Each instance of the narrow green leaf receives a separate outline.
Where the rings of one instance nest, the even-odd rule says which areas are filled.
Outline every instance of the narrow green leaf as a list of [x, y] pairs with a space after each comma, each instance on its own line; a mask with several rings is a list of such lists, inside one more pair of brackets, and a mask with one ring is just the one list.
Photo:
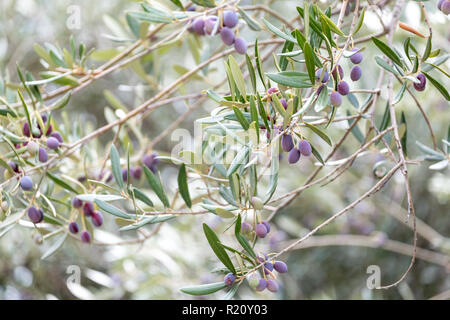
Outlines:
[[169, 0], [176, 5], [176, 6], [182, 10], [184, 10], [184, 7], [180, 0]]
[[64, 189], [70, 191], [74, 193], [77, 193], [77, 191], [59, 177], [49, 172], [47, 172], [46, 175], [53, 181]]
[[192, 0], [192, 2], [200, 6], [213, 8], [216, 7], [217, 4], [216, 3], [214, 0]]
[[401, 138], [401, 143], [403, 152], [406, 158], [407, 154], [407, 127], [406, 118], [404, 113], [402, 110], [401, 115], [401, 122], [405, 127], [405, 128], [404, 132]]
[[240, 68], [234, 57], [230, 55], [228, 59], [230, 68], [232, 74], [237, 87], [240, 93], [244, 98], [245, 101], [246, 99], [246, 88], [244, 79]]
[[159, 198], [166, 208], [170, 206], [169, 201], [161, 183], [161, 182], [145, 165], [144, 168], [144, 172], [146, 176], [148, 182], [151, 187], [157, 196]]
[[450, 96], [446, 88], [442, 85], [436, 80], [427, 73], [425, 72], [423, 72], [427, 78], [439, 91], [444, 97], [447, 101], [450, 101]]
[[426, 47], [422, 56], [422, 61], [426, 61], [430, 55], [432, 47], [432, 38], [431, 34], [428, 38], [427, 42]]
[[182, 288], [179, 290], [187, 294], [198, 296], [210, 294], [226, 288], [226, 284], [222, 281], [220, 282], [212, 283], [195, 286], [191, 286]]
[[250, 29], [251, 29], [254, 31], [260, 31], [261, 29], [261, 27], [259, 23], [249, 15], [241, 8], [238, 5], [238, 10], [243, 20], [246, 22]]
[[314, 54], [310, 44], [307, 42], [305, 42], [303, 49], [305, 60], [306, 65], [309, 77], [311, 83], [312, 85], [315, 81], [315, 70], [314, 72], [315, 67], [314, 58]]
[[399, 56], [395, 53], [395, 51], [390, 48], [387, 44], [380, 40], [374, 37], [371, 38], [375, 45], [389, 58], [396, 64], [399, 66], [403, 66]]
[[388, 64], [385, 60], [378, 56], [375, 56], [375, 60], [377, 64], [389, 72], [393, 74], [398, 76], [400, 75], [392, 66]]
[[68, 92], [60, 99], [54, 104], [52, 109], [54, 110], [58, 110], [63, 108], [67, 105], [70, 100], [71, 96], [71, 92]]
[[290, 87], [297, 88], [309, 88], [313, 85], [310, 81], [309, 74], [302, 72], [287, 71], [283, 71], [278, 73], [266, 73], [267, 77], [271, 80], [279, 84]]
[[324, 19], [332, 31], [337, 34], [341, 36], [345, 36], [345, 35], [335, 24], [332, 20], [321, 11], [319, 7], [315, 6], [315, 7], [319, 12], [320, 16]]
[[386, 104], [385, 110], [383, 116], [382, 121], [379, 128], [379, 131], [384, 131], [388, 126], [390, 122], [390, 117], [389, 104]]
[[150, 198], [146, 195], [145, 194], [145, 193], [140, 190], [136, 188], [133, 188], [132, 190], [135, 197], [137, 199], [141, 201], [151, 207], [155, 206], [154, 205]]
[[189, 192], [187, 181], [187, 177], [185, 165], [186, 164], [182, 163], [179, 170], [178, 177], [178, 183], [179, 191], [184, 201], [189, 208], [191, 208], [192, 204]]
[[74, 77], [66, 74], [52, 71], [44, 71], [39, 74], [39, 75], [46, 80], [42, 80], [33, 82], [33, 84], [43, 84], [47, 83], [52, 82], [62, 85], [77, 86], [79, 85], [78, 79]]
[[407, 82], [403, 82], [401, 89], [399, 91], [395, 97], [392, 103], [394, 105], [400, 102], [403, 97], [407, 86]]
[[160, 215], [162, 216], [157, 216], [146, 218], [141, 221], [137, 223], [125, 226], [119, 229], [121, 231], [125, 231], [136, 230], [143, 227], [144, 226], [149, 224], [153, 224], [165, 222], [173, 219], [177, 216], [171, 215]]
[[133, 217], [123, 211], [112, 205], [108, 203], [98, 199], [96, 199], [95, 202], [101, 210], [105, 212], [121, 218], [128, 219], [133, 219]]
[[239, 214], [237, 219], [235, 223], [235, 236], [243, 248], [249, 253], [251, 257], [255, 259], [256, 257], [256, 255], [253, 249], [245, 237], [241, 235], [240, 231], [241, 229], [241, 215]]
[[304, 122], [304, 124], [321, 138], [328, 144], [331, 146], [332, 146], [332, 144], [331, 140], [326, 133], [321, 130], [317, 127], [313, 125], [306, 122]]
[[221, 245], [220, 246], [221, 243], [219, 239], [213, 230], [205, 223], [203, 223], [203, 229], [206, 237], [212, 249], [221, 262], [233, 273], [236, 274], [236, 271], [232, 262], [228, 255]]
[[356, 35], [361, 28], [363, 24], [365, 13], [365, 11], [366, 7], [364, 7], [360, 14], [360, 16], [353, 32], [353, 36]]
[[323, 165], [325, 165], [325, 163], [317, 149], [310, 143], [312, 149], [312, 153], [319, 162]]
[[123, 189], [124, 185], [122, 173], [120, 162], [120, 157], [118, 152], [115, 146], [113, 145], [112, 144], [110, 151], [110, 157], [112, 169], [112, 172], [116, 182], [121, 189]]
[[289, 41], [293, 43], [296, 43], [297, 41], [295, 38], [290, 35], [285, 33], [279, 29], [263, 18], [262, 19], [263, 22], [269, 30], [276, 35], [285, 40]]
[[111, 201], [124, 199], [124, 197], [123, 196], [107, 194], [82, 194], [75, 196], [79, 199], [83, 201], [87, 201], [92, 202], [96, 200], [107, 201]]
[[247, 120], [244, 116], [241, 110], [238, 108], [234, 106], [233, 105], [233, 110], [236, 117], [238, 121], [241, 125], [244, 130], [248, 130], [249, 128], [249, 124]]
[[249, 147], [245, 146], [243, 148], [239, 150], [239, 151], [231, 163], [227, 171], [227, 177], [229, 177], [235, 172], [236, 172], [241, 165], [245, 165], [245, 159], [247, 158], [250, 151]]
[[249, 74], [252, 86], [253, 92], [254, 93], [256, 93], [257, 88], [256, 81], [256, 74], [251, 60], [247, 53], [246, 55], [246, 62], [248, 70], [249, 70]]
[[41, 257], [42, 261], [43, 260], [47, 258], [53, 254], [62, 246], [65, 241], [67, 237], [67, 233], [65, 233], [61, 235], [53, 244]]

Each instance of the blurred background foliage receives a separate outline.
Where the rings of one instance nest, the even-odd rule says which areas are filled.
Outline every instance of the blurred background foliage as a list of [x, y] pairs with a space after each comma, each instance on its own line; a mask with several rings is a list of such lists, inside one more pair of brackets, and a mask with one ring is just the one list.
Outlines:
[[[222, 219], [209, 216], [183, 216], [164, 224], [157, 234], [142, 244], [119, 246], [89, 246], [70, 240], [55, 254], [47, 260], [39, 259], [48, 244], [37, 245], [32, 232], [19, 226], [2, 236], [0, 243], [0, 299], [190, 299], [178, 290], [181, 286], [222, 280], [223, 275], [210, 272], [218, 264], [201, 230], [201, 222], [207, 222], [220, 232], [228, 226]], [[324, 246], [313, 246], [293, 251], [283, 257], [291, 272], [281, 277], [282, 289], [278, 294], [256, 293], [245, 285], [240, 288], [237, 298], [295, 299], [427, 299], [450, 289], [449, 266], [419, 259], [405, 281], [397, 287], [386, 291], [369, 290], [366, 286], [368, 265], [380, 266], [382, 284], [391, 283], [399, 278], [410, 262], [410, 256], [382, 249], [388, 238], [411, 245], [413, 234], [405, 222], [412, 222], [406, 217], [403, 179], [397, 174], [383, 191], [371, 197], [319, 233], [312, 241], [318, 245], [322, 239]], [[3, 77], [17, 83], [16, 64], [36, 75], [43, 69], [32, 45], [48, 42], [68, 48], [70, 36], [96, 50], [88, 63], [90, 67], [101, 64], [111, 48], [119, 49], [127, 44], [112, 41], [110, 36], [125, 38], [130, 31], [126, 26], [124, 10], [139, 10], [139, 2], [122, 0], [105, 0], [89, 1], [1, 0], [0, 5], [0, 69]], [[179, 75], [177, 65], [189, 69], [196, 65], [187, 40], [183, 40], [147, 55], [137, 64], [104, 77], [73, 97], [63, 113], [55, 115], [62, 120], [65, 116], [85, 133], [105, 124], [104, 108], [109, 104], [104, 95], [104, 89], [113, 92], [129, 110], [140, 104]], [[357, 160], [350, 169], [337, 180], [325, 186], [318, 185], [306, 191], [289, 206], [277, 214], [269, 240], [259, 243], [257, 249], [262, 252], [273, 252], [281, 249], [286, 242], [298, 238], [355, 199], [377, 181], [371, 172], [380, 155], [373, 150]], [[434, 230], [428, 240], [419, 234], [418, 246], [448, 257], [449, 251], [450, 178], [447, 169], [432, 171], [428, 169], [429, 163], [425, 162], [409, 169], [417, 216]], [[425, 122], [410, 96], [406, 95], [397, 108], [405, 111], [408, 127], [408, 155], [412, 160], [422, 155], [415, 142], [432, 145]], [[435, 131], [438, 142], [446, 138], [450, 121], [449, 104], [429, 85], [427, 90], [418, 95]], [[146, 118], [140, 127], [142, 134], [150, 140], [167, 127], [186, 110], [186, 102], [180, 101], [159, 109]], [[301, 185], [314, 167], [314, 162], [305, 159], [295, 166], [287, 166], [287, 159], [282, 159], [278, 195]], [[198, 77], [179, 88], [177, 95], [192, 93], [211, 88], [224, 79], [223, 62], [219, 60], [200, 72]], [[435, 8], [435, 1], [425, 2], [432, 22], [434, 47], [449, 52], [449, 19]], [[372, 44], [366, 44], [360, 88], [374, 88], [379, 68], [371, 59], [376, 54], [380, 54]], [[400, 19], [426, 33], [417, 2], [409, 1]], [[291, 19], [298, 1], [242, 1], [241, 5], [266, 2], [282, 16]], [[127, 238], [130, 234], [120, 234], [112, 219], [107, 219], [105, 227], [95, 232], [97, 239]], [[195, 110], [179, 126], [193, 131], [193, 121], [214, 108], [215, 104], [209, 100]], [[345, 236], [352, 234], [376, 244], [371, 248], [357, 245], [358, 241], [335, 247], [338, 238], [321, 238], [325, 235]], [[70, 5], [80, 6], [82, 29], [69, 30], [66, 25]], [[219, 47], [219, 39], [203, 38], [199, 44], [202, 61]], [[81, 272], [81, 285], [67, 288], [68, 266], [79, 265]], [[360, 36], [372, 34], [379, 27], [373, 13], [366, 12], [366, 21]], [[355, 137], [350, 137], [335, 159], [346, 157], [360, 146]], [[249, 41], [269, 38], [268, 32], [254, 32], [245, 27], [240, 33]], [[161, 152], [170, 152], [174, 144], [169, 135], [154, 147]], [[175, 179], [176, 169], [165, 163], [161, 168], [164, 181]], [[330, 126], [329, 134], [336, 142], [346, 125]], [[384, 85], [378, 105], [377, 121], [381, 121], [386, 95]], [[99, 142], [90, 144], [85, 151], [96, 157], [95, 148], [113, 136], [104, 135]], [[393, 43], [400, 45], [409, 34], [398, 29]], [[313, 139], [323, 155], [329, 152], [328, 145]], [[448, 88], [448, 78], [437, 72], [432, 72]], [[420, 51], [425, 45], [425, 39], [413, 38]], [[267, 73], [274, 68], [269, 58], [264, 66]], [[235, 241], [222, 234], [225, 243]], [[206, 298], [222, 298], [223, 292]], [[352, 108], [347, 99], [344, 108]], [[350, 70], [344, 62], [344, 70]], [[400, 89], [397, 83], [394, 92]]]

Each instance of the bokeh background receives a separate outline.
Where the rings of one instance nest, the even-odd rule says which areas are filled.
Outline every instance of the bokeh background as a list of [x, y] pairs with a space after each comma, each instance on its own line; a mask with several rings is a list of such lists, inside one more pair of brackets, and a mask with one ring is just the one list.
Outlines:
[[[450, 281], [448, 264], [450, 220], [450, 180], [448, 168], [437, 171], [429, 170], [429, 161], [410, 168], [411, 184], [417, 215], [425, 224], [419, 237], [418, 246], [427, 250], [426, 260], [418, 259], [414, 268], [405, 281], [395, 288], [384, 291], [369, 290], [366, 285], [368, 265], [380, 266], [382, 285], [398, 280], [409, 264], [413, 234], [408, 224], [412, 221], [406, 217], [403, 178], [397, 175], [379, 192], [318, 233], [305, 247], [282, 256], [291, 271], [280, 277], [283, 289], [278, 293], [256, 293], [245, 285], [240, 288], [237, 299], [426, 299], [450, 291]], [[201, 231], [201, 222], [207, 222], [219, 232], [228, 226], [222, 219], [209, 216], [184, 216], [164, 224], [156, 235], [142, 244], [121, 246], [89, 246], [69, 239], [57, 253], [44, 261], [39, 258], [50, 244], [36, 245], [31, 229], [18, 226], [0, 237], [0, 299], [191, 299], [178, 290], [181, 286], [219, 281], [224, 277], [210, 271], [219, 265]], [[43, 70], [32, 44], [49, 42], [67, 48], [72, 34], [78, 43], [83, 41], [88, 49], [106, 50], [127, 45], [112, 41], [110, 35], [127, 38], [130, 34], [126, 26], [124, 11], [139, 9], [139, 2], [123, 0], [66, 0], [56, 1], [34, 0], [1, 0], [0, 5], [0, 73], [17, 83], [16, 63], [36, 76]], [[138, 105], [178, 76], [176, 65], [192, 68], [196, 65], [186, 40], [182, 39], [174, 45], [146, 56], [138, 66], [117, 71], [98, 81], [74, 96], [64, 113], [87, 132], [106, 123], [104, 109], [108, 104], [104, 96], [104, 90], [112, 91], [129, 109]], [[301, 236], [355, 199], [377, 181], [371, 169], [381, 156], [374, 150], [357, 160], [350, 169], [337, 180], [325, 186], [318, 185], [306, 191], [288, 207], [276, 214], [269, 240], [259, 245], [259, 251], [274, 252]], [[441, 149], [450, 121], [449, 105], [435, 89], [430, 87], [418, 95], [435, 131]], [[410, 159], [419, 158], [422, 154], [415, 142], [432, 145], [426, 125], [411, 97], [406, 95], [397, 108], [405, 111], [408, 125], [408, 154]], [[184, 101], [158, 109], [144, 120], [141, 131], [150, 140], [167, 127], [187, 109]], [[287, 159], [282, 159], [278, 195], [301, 185], [314, 167], [314, 161], [307, 160], [294, 167], [287, 165]], [[218, 61], [177, 91], [177, 95], [211, 88], [224, 78], [223, 61]], [[449, 53], [449, 19], [435, 8], [435, 1], [425, 2], [433, 27], [433, 45]], [[360, 88], [374, 88], [379, 69], [371, 58], [377, 53], [373, 45], [366, 43], [363, 80], [359, 83]], [[410, 0], [400, 19], [427, 34], [418, 4]], [[266, 3], [288, 20], [294, 18], [296, 1], [242, 1], [241, 4]], [[133, 238], [132, 234], [120, 234], [112, 220], [107, 219], [105, 227], [95, 235], [98, 239]], [[206, 116], [215, 105], [208, 100], [181, 123], [180, 127], [192, 130], [195, 118]], [[67, 29], [68, 7], [75, 5], [81, 9], [81, 29]], [[376, 32], [380, 26], [375, 16], [368, 12], [360, 36]], [[81, 271], [81, 285], [69, 289], [65, 283], [71, 272], [70, 266], [78, 266]], [[243, 26], [241, 34], [249, 41], [269, 38], [268, 32], [254, 32]], [[162, 164], [160, 168], [165, 181], [174, 181], [178, 169], [168, 164]], [[336, 159], [348, 156], [360, 143], [351, 136]], [[202, 42], [203, 59], [220, 45], [218, 38]], [[154, 147], [157, 151], [170, 152], [174, 143], [169, 135]], [[98, 51], [87, 63], [91, 66], [101, 65], [104, 51]], [[408, 34], [398, 29], [394, 41], [399, 48]], [[345, 127], [335, 126], [328, 130], [335, 139], [344, 132]], [[437, 72], [432, 73], [450, 90], [448, 78]], [[317, 139], [321, 153], [326, 154], [330, 149]], [[415, 39], [416, 47], [422, 50], [426, 40]], [[274, 68], [269, 58], [265, 65], [266, 72]], [[202, 299], [223, 297], [224, 293], [220, 292]], [[233, 239], [223, 235], [224, 241], [233, 244]], [[107, 135], [100, 139], [99, 144], [112, 138]], [[383, 110], [380, 106], [377, 118], [379, 122]], [[387, 98], [384, 86], [381, 98]], [[344, 108], [352, 108], [347, 100]], [[448, 71], [448, 61], [442, 67]], [[54, 116], [62, 120], [63, 113]], [[382, 17], [389, 21], [389, 13]]]

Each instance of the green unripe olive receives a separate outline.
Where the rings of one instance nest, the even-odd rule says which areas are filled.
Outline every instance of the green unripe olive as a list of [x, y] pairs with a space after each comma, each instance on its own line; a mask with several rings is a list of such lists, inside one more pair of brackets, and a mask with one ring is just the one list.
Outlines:
[[250, 287], [254, 289], [258, 286], [259, 282], [259, 278], [255, 272], [252, 273], [246, 276], [246, 278], [248, 282]]
[[258, 197], [254, 196], [253, 198], [252, 196], [251, 202], [254, 208], [254, 209], [258, 210], [262, 210], [264, 206], [264, 204], [262, 200]]
[[39, 148], [38, 144], [36, 142], [32, 141], [30, 141], [27, 145], [27, 149], [30, 154], [33, 155], [34, 155], [38, 152]]
[[4, 173], [4, 179], [7, 180], [11, 178], [12, 176], [11, 172], [9, 170], [5, 170]]

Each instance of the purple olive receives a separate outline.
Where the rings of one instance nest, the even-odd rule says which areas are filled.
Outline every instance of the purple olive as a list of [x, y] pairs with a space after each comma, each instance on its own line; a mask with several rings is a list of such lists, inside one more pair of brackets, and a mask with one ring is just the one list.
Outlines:
[[316, 90], [317, 95], [321, 95], [320, 94], [325, 86], [326, 85], [321, 85], [317, 90], [317, 92]]
[[89, 232], [89, 231], [86, 230], [81, 233], [81, 238], [82, 242], [86, 243], [90, 243], [91, 241], [91, 236]]
[[95, 211], [95, 210], [94, 206], [92, 202], [85, 202], [83, 206], [83, 211], [85, 215], [86, 216], [88, 217], [93, 215]]
[[28, 210], [28, 216], [31, 221], [35, 224], [42, 222], [42, 221], [44, 217], [43, 211], [34, 207], [30, 207]]
[[79, 227], [77, 223], [75, 222], [70, 222], [69, 225], [69, 231], [73, 234], [75, 234], [79, 232]]
[[[50, 124], [47, 129], [46, 136], [52, 135], [50, 134], [53, 132], [53, 128], [51, 124]], [[41, 131], [42, 133], [42, 130]]]
[[266, 227], [267, 231], [267, 233], [269, 233], [271, 229], [269, 222], [265, 221], [260, 222]]
[[94, 212], [91, 217], [92, 223], [94, 226], [99, 227], [103, 224], [103, 217], [101, 213], [99, 212]]
[[267, 289], [272, 292], [274, 292], [274, 293], [279, 291], [279, 287], [278, 283], [274, 280], [267, 280]]
[[336, 107], [340, 106], [342, 102], [342, 98], [340, 94], [338, 92], [334, 91], [330, 94], [330, 101], [332, 105]]
[[142, 169], [141, 167], [137, 167], [133, 169], [130, 169], [130, 173], [134, 179], [139, 180], [141, 178], [142, 174]]
[[266, 275], [271, 273], [273, 271], [274, 267], [272, 262], [266, 262], [264, 265], [264, 272]]
[[252, 228], [251, 224], [250, 224], [246, 222], [242, 222], [241, 225], [241, 231], [243, 234], [247, 234], [251, 232], [253, 228]]
[[283, 98], [281, 99], [280, 100], [280, 101], [283, 106], [285, 110], [287, 109], [288, 105], [287, 101]]
[[218, 20], [217, 16], [211, 16], [206, 18], [204, 28], [205, 32], [209, 35], [211, 35], [214, 30], [216, 25], [218, 21]]
[[267, 254], [264, 254], [264, 256], [258, 256], [257, 259], [258, 263], [262, 263], [266, 261], [268, 258]]
[[241, 37], [237, 37], [236, 39], [235, 37], [234, 47], [237, 53], [241, 54], [245, 54], [247, 50], [247, 45], [246, 41], [242, 38]]
[[190, 12], [195, 11], [196, 11], [196, 7], [197, 9], [196, 5], [190, 5], [187, 9], [186, 7], [186, 11], [192, 11]]
[[199, 35], [205, 35], [204, 26], [205, 28], [205, 20], [201, 17], [195, 19], [192, 26], [194, 31]]
[[55, 132], [52, 132], [50, 136], [57, 139], [59, 143], [63, 143], [63, 139], [61, 135], [58, 131], [53, 131]]
[[56, 138], [52, 137], [48, 138], [46, 143], [48, 148], [54, 150], [56, 150], [59, 146], [59, 142]]
[[350, 90], [349, 86], [346, 81], [340, 81], [337, 87], [338, 91], [341, 95], [346, 95], [348, 94]]
[[[339, 65], [338, 65], [334, 67], [332, 71], [333, 78], [337, 81], [338, 79], [338, 75], [339, 72], [339, 79], [341, 79], [342, 80], [344, 76], [343, 68]], [[338, 72], [338, 73], [336, 72], [336, 67]]]
[[292, 136], [288, 134], [283, 134], [281, 138], [281, 144], [282, 148], [285, 152], [289, 152], [290, 151], [294, 148], [294, 144]]
[[83, 201], [76, 197], [75, 196], [72, 200], [72, 206], [75, 208], [81, 208], [83, 205]]
[[301, 140], [298, 145], [298, 148], [300, 152], [303, 156], [310, 156], [312, 152], [312, 148], [310, 144], [307, 140]]
[[18, 164], [12, 161], [9, 161], [8, 164], [14, 172], [18, 173], [20, 172], [19, 167], [20, 166], [16, 165]]
[[22, 131], [24, 135], [30, 137], [31, 135], [30, 127], [28, 122], [25, 122], [23, 125]]
[[414, 88], [418, 91], [424, 91], [426, 84], [426, 78], [424, 74], [423, 73], [419, 73], [417, 76], [417, 79], [421, 82], [419, 83], [413, 83]]
[[232, 273], [228, 273], [224, 278], [224, 282], [227, 286], [231, 286], [234, 282], [236, 280], [236, 276]]
[[44, 148], [40, 147], [38, 153], [38, 158], [40, 162], [44, 162], [43, 163], [48, 161], [48, 156], [47, 152]]
[[[319, 81], [321, 77], [322, 78], [321, 82], [324, 83], [326, 83], [329, 79], [329, 75], [328, 71], [323, 71], [323, 68], [321, 68], [316, 71], [316, 80]], [[323, 76], [322, 74], [323, 72]]]
[[272, 87], [267, 90], [267, 94], [270, 95], [277, 92], [278, 90], [277, 88], [273, 87]]
[[155, 173], [156, 171], [157, 165], [159, 164], [160, 160], [156, 158], [159, 155], [155, 152], [149, 155], [145, 155], [142, 160], [142, 163]]
[[[351, 62], [354, 64], [359, 64], [363, 59], [363, 57], [362, 52], [358, 52], [354, 54], [350, 57]], [[351, 51], [356, 51], [360, 50], [356, 48]]]
[[362, 72], [362, 70], [360, 66], [353, 66], [351, 70], [350, 77], [352, 81], [357, 81], [361, 78]]
[[450, 0], [449, 2], [448, 0], [444, 2], [441, 7], [441, 10], [444, 14], [449, 15], [450, 13]]
[[443, 3], [447, 0], [439, 0], [437, 4], [438, 9], [441, 10], [442, 8]]
[[274, 264], [274, 269], [279, 273], [286, 273], [288, 271], [288, 267], [287, 266], [284, 262], [280, 261], [275, 261]]
[[23, 176], [20, 180], [20, 187], [25, 191], [29, 191], [33, 189], [33, 183], [32, 179], [28, 176]]
[[300, 151], [296, 148], [294, 148], [289, 152], [288, 157], [288, 162], [291, 164], [297, 163], [299, 161], [300, 157]]
[[228, 10], [223, 13], [223, 25], [229, 28], [231, 28], [235, 27], [238, 23], [238, 17], [235, 11]]
[[256, 290], [258, 291], [262, 291], [267, 288], [267, 284], [268, 284], [266, 280], [262, 278], [259, 281], [258, 285], [256, 286]]
[[268, 233], [267, 229], [264, 224], [260, 223], [261, 224], [257, 224], [255, 231], [257, 236], [261, 238], [264, 238], [267, 234]]
[[126, 182], [128, 178], [128, 172], [127, 168], [123, 168], [122, 171], [122, 177], [124, 182]]
[[233, 32], [230, 28], [226, 27], [225, 27], [221, 29], [220, 35], [222, 40], [226, 45], [230, 46], [234, 43], [235, 39], [234, 33]]

